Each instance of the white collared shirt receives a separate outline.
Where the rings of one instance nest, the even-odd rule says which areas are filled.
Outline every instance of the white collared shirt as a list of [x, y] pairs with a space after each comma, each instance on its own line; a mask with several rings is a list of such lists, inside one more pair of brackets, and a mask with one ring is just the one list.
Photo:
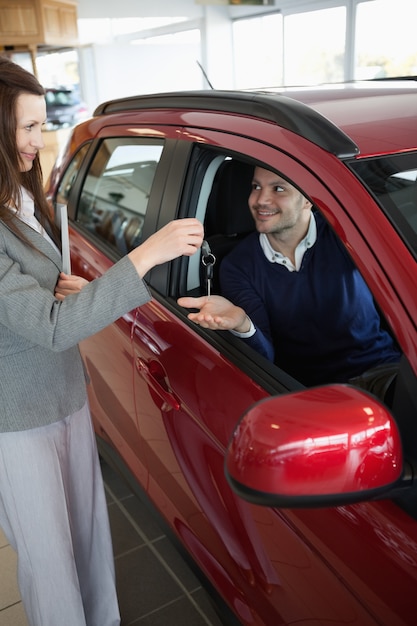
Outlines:
[[35, 216], [35, 212], [34, 201], [28, 190], [21, 186], [21, 208], [18, 214], [19, 219], [38, 232], [46, 239], [47, 239], [59, 254], [61, 253], [54, 242], [39, 222]]
[[[305, 253], [309, 248], [313, 246], [317, 238], [317, 229], [316, 222], [313, 212], [311, 215], [308, 230], [306, 235], [297, 246], [295, 252], [295, 266], [289, 258], [274, 250], [271, 245], [266, 234], [262, 232], [259, 236], [260, 245], [268, 261], [272, 263], [278, 263], [286, 267], [290, 272], [299, 271]], [[231, 329], [232, 333], [242, 338], [250, 338], [256, 331], [255, 327], [252, 321], [248, 316], [251, 325], [249, 330], [245, 333], [240, 333]]]

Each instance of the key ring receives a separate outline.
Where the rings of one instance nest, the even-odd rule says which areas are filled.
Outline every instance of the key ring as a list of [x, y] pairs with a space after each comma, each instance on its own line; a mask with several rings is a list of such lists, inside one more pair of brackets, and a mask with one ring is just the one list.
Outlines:
[[201, 259], [202, 264], [206, 267], [212, 265], [214, 265], [216, 261], [216, 257], [212, 254], [214, 253], [209, 252], [209, 253], [204, 255]]
[[214, 265], [216, 261], [216, 257], [215, 256], [211, 251], [210, 247], [207, 241], [203, 240], [202, 246], [201, 248], [202, 252], [202, 256], [201, 260], [204, 266]]

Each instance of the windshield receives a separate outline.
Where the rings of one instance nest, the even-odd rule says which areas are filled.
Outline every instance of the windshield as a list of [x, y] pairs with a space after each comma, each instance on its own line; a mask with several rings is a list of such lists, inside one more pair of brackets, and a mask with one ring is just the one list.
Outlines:
[[350, 163], [350, 167], [377, 199], [407, 245], [417, 258], [417, 152], [410, 152], [401, 154], [361, 160]]

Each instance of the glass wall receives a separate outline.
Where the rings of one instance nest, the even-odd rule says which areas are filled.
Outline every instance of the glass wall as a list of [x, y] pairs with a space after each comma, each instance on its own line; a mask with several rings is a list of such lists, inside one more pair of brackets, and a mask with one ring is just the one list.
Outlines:
[[401, 76], [417, 75], [417, 0], [374, 0], [358, 4], [356, 14], [354, 79], [360, 79], [379, 78]]
[[304, 12], [286, 16], [284, 20], [284, 85], [307, 85], [328, 82], [343, 82], [344, 73], [345, 38], [346, 28], [346, 6]]
[[242, 89], [251, 88], [259, 88], [282, 85], [283, 81], [283, 19], [281, 14], [275, 13], [273, 14], [247, 19], [236, 20], [233, 24], [233, 39], [235, 86]]
[[236, 20], [233, 24], [235, 88], [245, 88], [310, 85], [364, 79], [417, 75], [417, 48], [415, 31], [417, 20], [417, 0], [338, 0], [317, 2], [317, 8], [306, 0], [305, 4], [298, 2], [293, 7], [289, 4], [280, 12]]

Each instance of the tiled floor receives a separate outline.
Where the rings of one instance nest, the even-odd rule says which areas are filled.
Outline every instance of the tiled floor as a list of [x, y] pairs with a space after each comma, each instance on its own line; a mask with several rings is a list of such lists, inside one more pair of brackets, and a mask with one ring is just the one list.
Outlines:
[[[103, 464], [103, 471], [108, 501], [109, 514], [112, 530], [119, 600], [123, 626], [222, 626], [204, 589], [149, 513], [131, 493], [126, 485], [107, 465]], [[28, 626], [16, 582], [16, 556], [0, 529], [0, 626]]]

